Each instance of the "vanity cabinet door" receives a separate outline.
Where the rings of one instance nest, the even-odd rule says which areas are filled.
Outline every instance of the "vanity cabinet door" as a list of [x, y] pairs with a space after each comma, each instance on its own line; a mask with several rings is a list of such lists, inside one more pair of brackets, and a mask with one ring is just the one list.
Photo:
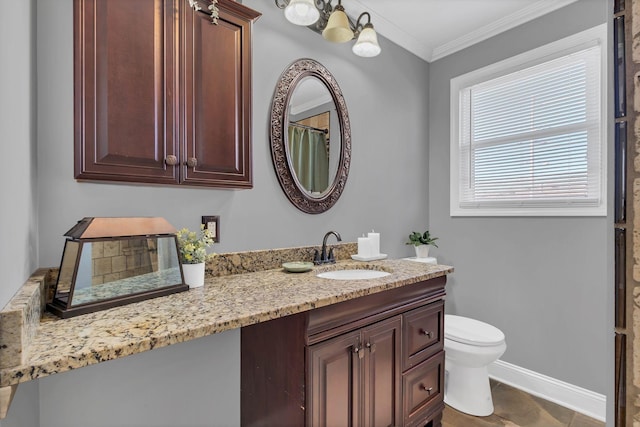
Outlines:
[[401, 317], [397, 316], [387, 320], [379, 322], [363, 329], [363, 340], [365, 353], [363, 359], [363, 382], [364, 386], [363, 401], [363, 414], [364, 419], [363, 426], [374, 427], [401, 426], [402, 418], [401, 395], [401, 371], [400, 367], [401, 351]]
[[391, 318], [309, 347], [310, 377], [308, 382], [310, 426], [317, 427], [349, 426], [366, 427], [375, 427], [400, 426], [402, 421], [401, 386], [401, 370], [400, 366], [401, 344], [400, 340], [401, 326], [401, 316], [396, 316]]
[[365, 352], [361, 345], [361, 336], [360, 331], [354, 331], [312, 346], [308, 347], [309, 374], [307, 382], [308, 398], [307, 407], [308, 425], [315, 427], [332, 427], [337, 426], [352, 427], [360, 427], [361, 364], [359, 359], [364, 356]]
[[175, 35], [174, 0], [96, 0], [92, 1], [74, 0], [74, 66], [75, 178], [81, 179], [177, 184], [178, 180], [178, 169], [168, 164], [175, 156], [179, 155], [174, 122], [176, 115], [175, 101], [174, 56]]
[[212, 24], [210, 16], [193, 10], [186, 0], [181, 2], [182, 39], [181, 43], [182, 79], [181, 117], [184, 121], [181, 128], [181, 136], [183, 140], [184, 157], [181, 162], [181, 176], [184, 183], [192, 185], [210, 185], [221, 187], [252, 188], [251, 147], [251, 33], [252, 22], [260, 14], [231, 0], [219, 0], [219, 18], [216, 24]]

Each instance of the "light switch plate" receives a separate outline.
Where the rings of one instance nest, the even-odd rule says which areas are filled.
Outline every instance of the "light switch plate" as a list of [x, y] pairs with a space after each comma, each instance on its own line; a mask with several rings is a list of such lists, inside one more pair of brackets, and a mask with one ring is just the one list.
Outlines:
[[202, 224], [204, 224], [205, 229], [209, 229], [212, 230], [213, 239], [215, 243], [219, 243], [220, 239], [220, 216], [202, 216]]

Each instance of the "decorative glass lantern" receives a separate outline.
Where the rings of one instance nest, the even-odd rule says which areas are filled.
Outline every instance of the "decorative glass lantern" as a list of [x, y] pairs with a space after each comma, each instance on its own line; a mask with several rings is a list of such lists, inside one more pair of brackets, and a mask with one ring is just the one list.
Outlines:
[[178, 256], [178, 244], [175, 228], [162, 218], [141, 217], [119, 218], [101, 218], [85, 217], [64, 235], [68, 237], [65, 244], [58, 277], [54, 291], [53, 301], [46, 306], [49, 311], [61, 317], [66, 318], [187, 290]]

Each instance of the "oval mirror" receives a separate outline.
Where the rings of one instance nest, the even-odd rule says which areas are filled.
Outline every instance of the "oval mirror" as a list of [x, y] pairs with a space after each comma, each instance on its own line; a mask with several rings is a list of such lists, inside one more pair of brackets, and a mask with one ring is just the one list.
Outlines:
[[321, 213], [332, 207], [341, 195], [348, 176], [351, 154], [350, 126], [346, 105], [341, 91], [333, 75], [321, 64], [311, 59], [300, 59], [288, 66], [282, 74], [276, 86], [271, 109], [270, 134], [271, 151], [275, 170], [281, 186], [289, 199], [298, 209], [308, 213]]

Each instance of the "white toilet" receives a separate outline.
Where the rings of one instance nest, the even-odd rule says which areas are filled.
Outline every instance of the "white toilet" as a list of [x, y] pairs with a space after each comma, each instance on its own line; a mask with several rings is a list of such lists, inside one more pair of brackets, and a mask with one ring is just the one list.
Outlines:
[[497, 328], [481, 321], [454, 315], [445, 315], [445, 338], [444, 342], [445, 356], [445, 392], [444, 399], [445, 403], [459, 411], [476, 416], [490, 416], [494, 410], [487, 369], [488, 365], [498, 359], [506, 351], [505, 334]]

